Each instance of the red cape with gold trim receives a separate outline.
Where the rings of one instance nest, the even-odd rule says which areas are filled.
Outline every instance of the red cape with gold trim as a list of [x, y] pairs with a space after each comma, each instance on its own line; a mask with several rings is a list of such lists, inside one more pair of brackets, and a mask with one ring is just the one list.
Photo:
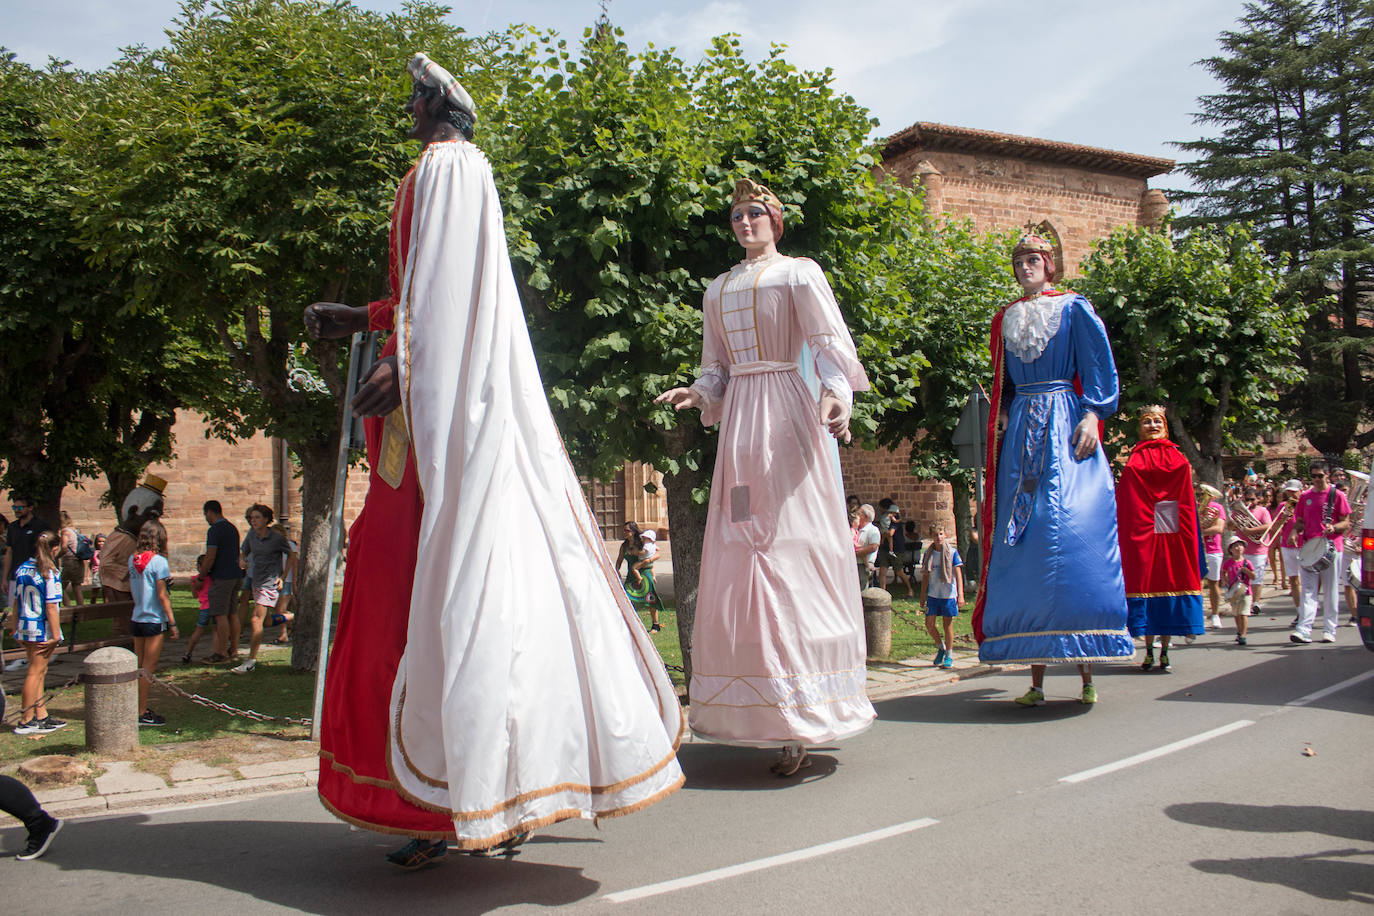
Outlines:
[[[1117, 486], [1118, 535], [1127, 598], [1200, 593], [1201, 582], [1198, 558], [1198, 519], [1191, 466], [1174, 443], [1166, 439], [1143, 441], [1135, 445]], [[1156, 505], [1170, 502], [1176, 503], [1177, 530], [1157, 532]]]

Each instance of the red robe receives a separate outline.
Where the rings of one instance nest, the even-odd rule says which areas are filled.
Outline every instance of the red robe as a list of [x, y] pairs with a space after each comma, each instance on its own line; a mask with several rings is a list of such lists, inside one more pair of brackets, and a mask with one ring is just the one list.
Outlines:
[[[399, 488], [388, 484], [379, 473], [385, 416], [364, 419], [369, 470], [369, 489], [361, 512], [349, 531], [348, 558], [336, 633], [328, 665], [321, 728], [319, 795], [326, 808], [347, 822], [380, 832], [432, 838], [455, 837], [454, 823], [446, 815], [415, 806], [400, 796], [388, 767], [388, 723], [390, 692], [405, 646], [423, 503], [417, 480], [413, 450], [408, 449]], [[389, 237], [389, 297], [369, 304], [369, 329], [392, 331], [411, 239], [414, 168], [400, 182], [392, 210]], [[381, 352], [382, 359], [395, 354], [397, 338], [393, 334]]]
[[[1191, 466], [1174, 443], [1166, 439], [1142, 441], [1135, 445], [1117, 486], [1118, 533], [1127, 599], [1200, 595], [1198, 519]], [[1170, 525], [1156, 523], [1156, 505], [1162, 502], [1176, 502], [1176, 527], [1170, 531], [1156, 530]]]

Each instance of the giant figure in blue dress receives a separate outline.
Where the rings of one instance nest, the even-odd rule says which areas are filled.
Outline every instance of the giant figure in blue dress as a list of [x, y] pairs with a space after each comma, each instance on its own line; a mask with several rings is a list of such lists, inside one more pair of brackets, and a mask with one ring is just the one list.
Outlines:
[[1086, 298], [1050, 288], [1055, 271], [1052, 245], [1042, 238], [1028, 234], [1013, 249], [1013, 271], [1027, 295], [1003, 308], [993, 320], [991, 346], [994, 375], [987, 469], [990, 497], [982, 507], [983, 581], [973, 619], [982, 662], [1030, 663], [1033, 687], [1015, 702], [1032, 707], [1044, 703], [1043, 678], [1047, 664], [1078, 663], [1083, 683], [1081, 703], [1096, 703], [1091, 662], [1133, 658], [1135, 648], [1129, 635], [1112, 474], [1100, 444], [1102, 420], [1117, 409], [1119, 381], [1105, 327]]

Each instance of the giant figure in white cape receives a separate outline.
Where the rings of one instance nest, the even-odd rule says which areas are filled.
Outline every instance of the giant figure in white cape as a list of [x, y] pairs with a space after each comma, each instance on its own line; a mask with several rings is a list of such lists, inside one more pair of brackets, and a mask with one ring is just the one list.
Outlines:
[[[325, 705], [321, 796], [330, 808], [354, 824], [417, 837], [391, 860], [409, 866], [435, 858], [450, 839], [463, 849], [484, 849], [521, 839], [534, 828], [569, 818], [608, 817], [640, 809], [675, 791], [684, 781], [675, 756], [682, 727], [682, 711], [659, 657], [620, 587], [547, 405], [513, 278], [500, 207], [489, 164], [470, 137], [473, 102], [453, 77], [421, 54], [409, 64], [416, 90], [407, 106], [425, 150], [398, 192], [393, 218], [394, 343], [360, 390], [355, 411], [385, 418], [369, 436], [372, 479], [362, 518], [355, 524], [349, 566]], [[307, 323], [319, 336], [338, 336], [365, 325], [367, 311], [320, 302], [307, 311]], [[413, 518], [390, 499], [414, 479]], [[411, 583], [404, 601], [381, 600], [391, 583]], [[366, 701], [377, 691], [390, 693], [387, 704]], [[351, 722], [360, 711], [387, 721]], [[512, 518], [523, 520], [519, 538], [511, 531]]]

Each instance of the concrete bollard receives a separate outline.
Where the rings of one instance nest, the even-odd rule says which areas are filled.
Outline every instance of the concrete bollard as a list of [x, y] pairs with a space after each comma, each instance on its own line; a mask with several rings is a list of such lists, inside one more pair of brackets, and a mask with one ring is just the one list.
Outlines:
[[892, 598], [889, 592], [882, 588], [872, 587], [861, 592], [863, 607], [867, 657], [885, 659], [890, 655], [892, 642]]
[[85, 659], [82, 676], [86, 716], [86, 749], [99, 753], [124, 753], [138, 747], [138, 662], [134, 652], [118, 647], [105, 647], [90, 653]]

